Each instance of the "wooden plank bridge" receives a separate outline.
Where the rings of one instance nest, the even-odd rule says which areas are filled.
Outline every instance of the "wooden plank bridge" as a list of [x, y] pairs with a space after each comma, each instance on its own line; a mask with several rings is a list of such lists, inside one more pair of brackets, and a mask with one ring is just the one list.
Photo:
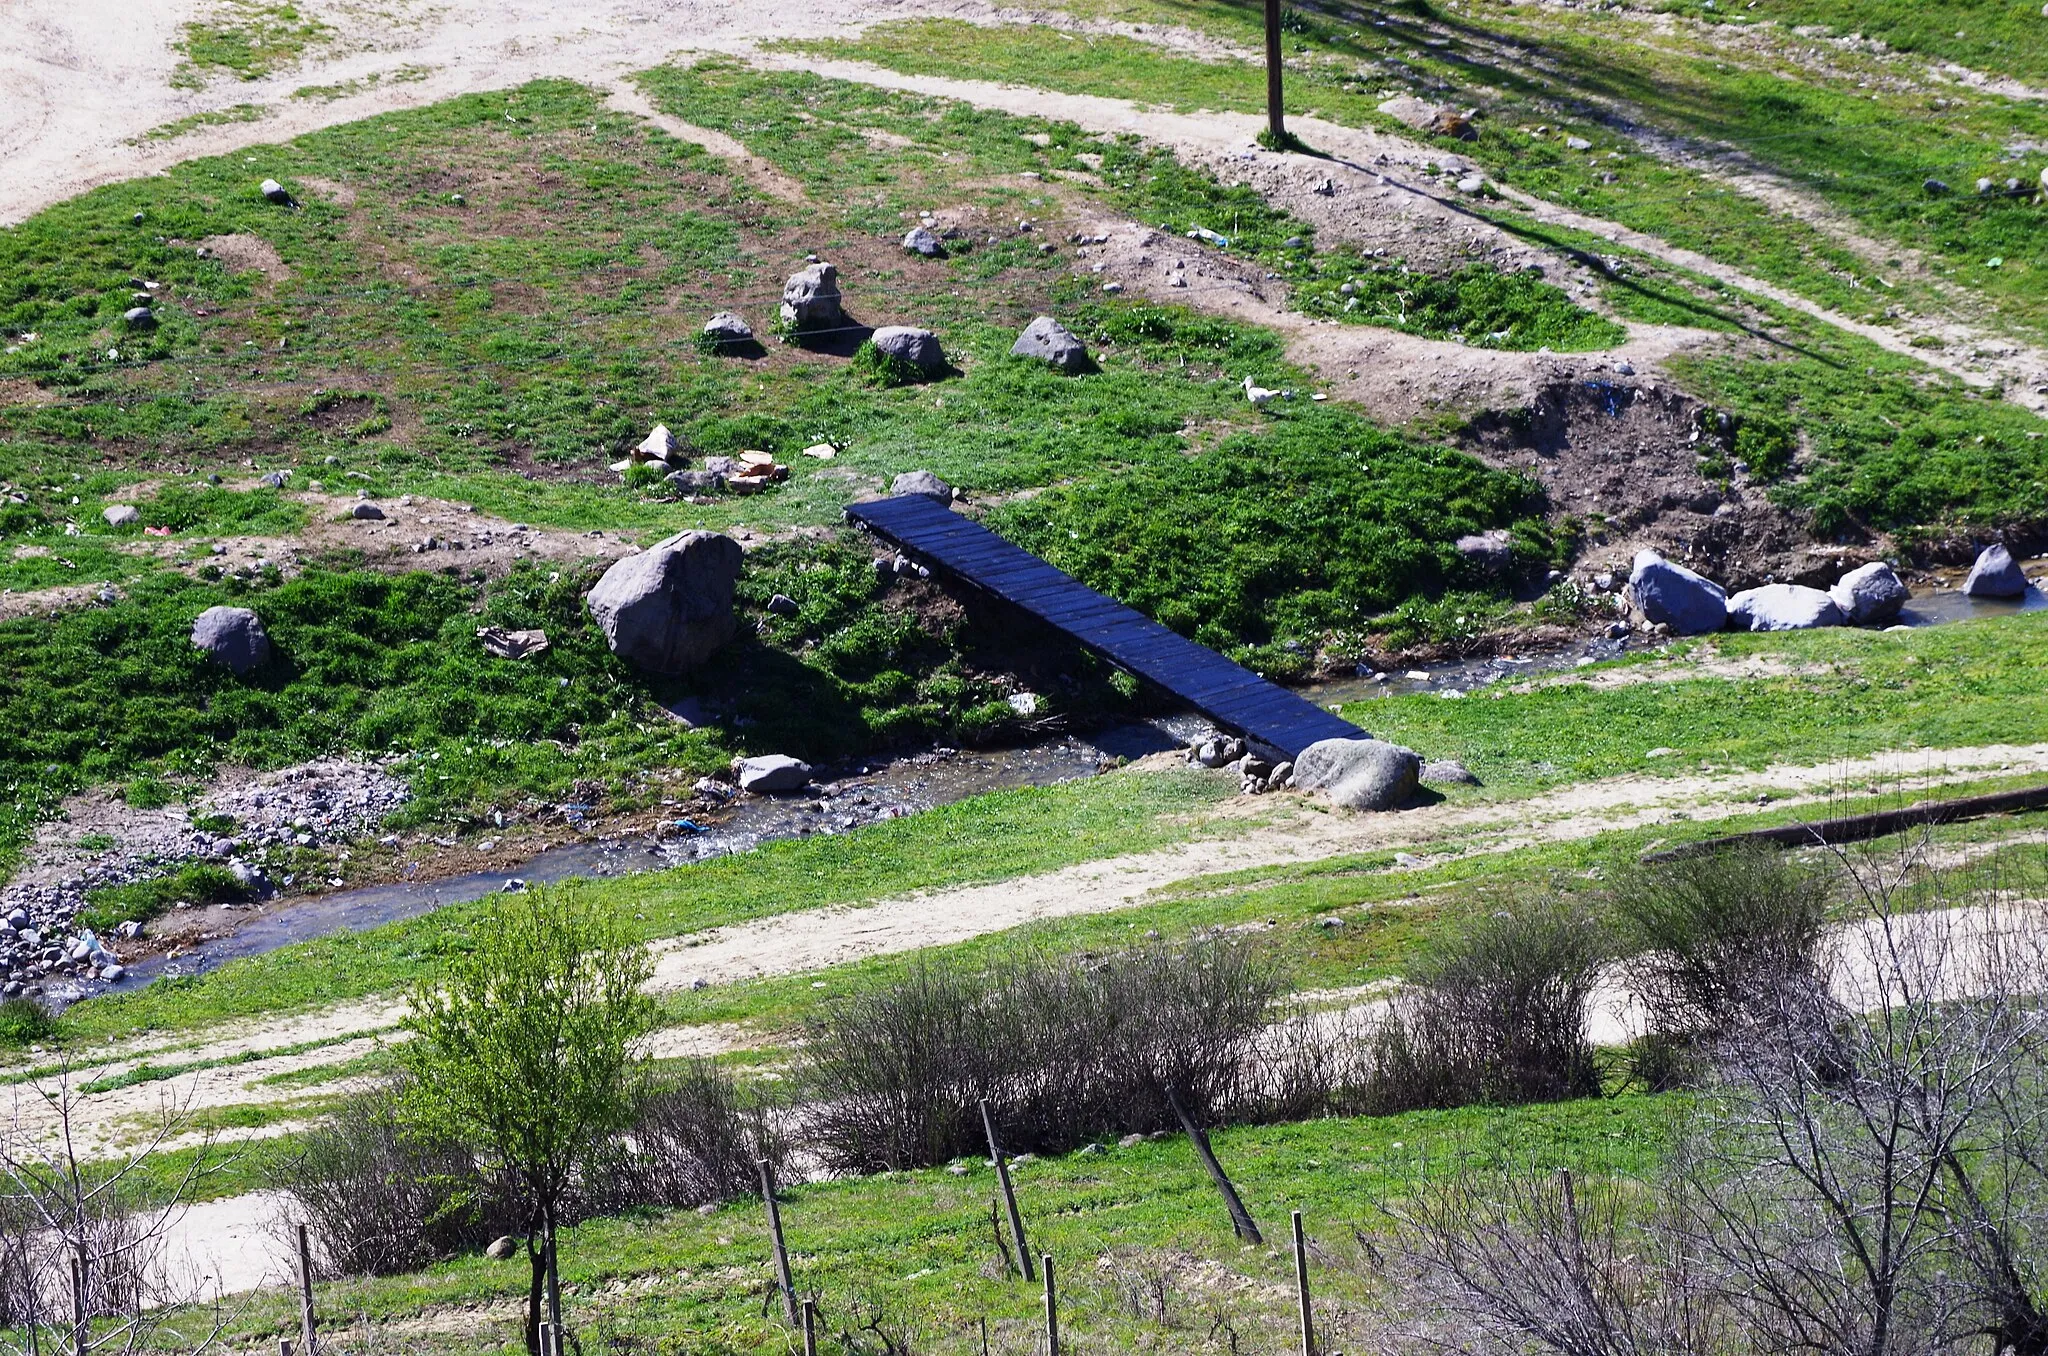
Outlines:
[[1177, 696], [1223, 728], [1276, 749], [1290, 759], [1321, 739], [1365, 737], [1361, 729], [1092, 589], [929, 497], [907, 495], [849, 505], [846, 516], [931, 566], [942, 569], [986, 593], [1012, 603], [1067, 634], [1092, 652]]

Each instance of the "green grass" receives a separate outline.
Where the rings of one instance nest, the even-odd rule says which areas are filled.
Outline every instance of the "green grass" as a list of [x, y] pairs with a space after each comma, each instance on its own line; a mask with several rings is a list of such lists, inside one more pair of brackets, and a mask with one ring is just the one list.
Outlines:
[[[1428, 694], [1350, 703], [1345, 715], [1378, 735], [1421, 749], [1430, 758], [1460, 758], [1496, 792], [1521, 792], [1632, 772], [1684, 775], [1708, 766], [1723, 769], [1757, 768], [1776, 762], [1808, 765], [1895, 750], [1898, 776], [1916, 775], [1920, 749], [2031, 742], [2048, 735], [2048, 704], [2033, 677], [2048, 652], [2048, 617], [2031, 614], [1889, 634], [1843, 629], [1768, 637], [1733, 634], [1688, 643], [1680, 653], [1708, 650], [1730, 659], [1762, 654], [1780, 656], [1793, 676], [1746, 679], [1703, 677], [1600, 689], [1585, 683], [1546, 683], [1527, 693], [1481, 688], [1454, 702]], [[1653, 760], [1646, 755], [1659, 747], [1674, 751]]]
[[[1192, 1349], [1220, 1314], [1248, 1350], [1283, 1349], [1291, 1312], [1291, 1261], [1284, 1252], [1288, 1210], [1300, 1209], [1321, 1250], [1315, 1277], [1325, 1323], [1354, 1308], [1363, 1297], [1350, 1230], [1377, 1227], [1376, 1204], [1408, 1191], [1418, 1174], [1460, 1163], [1472, 1168], [1567, 1164], [1589, 1176], [1643, 1172], [1660, 1160], [1681, 1107], [1674, 1099], [1622, 1098], [1503, 1111], [1474, 1110], [1219, 1131], [1214, 1146], [1275, 1249], [1239, 1249], [1213, 1188], [1184, 1140], [1176, 1138], [1035, 1162], [1014, 1170], [1033, 1247], [1059, 1261], [1063, 1337], [1081, 1350]], [[819, 1295], [830, 1350], [855, 1301], [882, 1308], [888, 1327], [909, 1326], [919, 1351], [977, 1352], [977, 1319], [988, 1318], [993, 1347], [1028, 1347], [1041, 1300], [1038, 1288], [999, 1276], [988, 1212], [994, 1172], [974, 1164], [964, 1176], [936, 1170], [788, 1188], [782, 1208], [798, 1290]], [[691, 1212], [592, 1221], [565, 1234], [560, 1261], [569, 1321], [618, 1345], [658, 1342], [678, 1352], [781, 1350], [787, 1339], [762, 1299], [768, 1243], [759, 1205], [742, 1202], [703, 1216]], [[472, 1256], [408, 1276], [327, 1284], [318, 1292], [321, 1311], [384, 1321], [523, 1295], [519, 1268]], [[509, 1334], [509, 1321], [478, 1315], [453, 1337], [424, 1332], [415, 1340], [432, 1349], [471, 1349]], [[287, 1296], [265, 1293], [237, 1323], [236, 1337], [281, 1332], [293, 1318]], [[1167, 1269], [1179, 1274], [1167, 1288], [1168, 1325], [1132, 1315], [1132, 1291]]]
[[330, 38], [333, 27], [285, 3], [268, 3], [264, 0], [217, 0], [207, 17], [186, 23], [174, 47], [184, 59], [171, 78], [174, 86], [199, 89], [215, 74], [227, 73], [249, 82], [296, 62], [309, 47]]
[[77, 915], [79, 924], [110, 934], [123, 921], [149, 922], [177, 905], [205, 905], [241, 899], [249, 892], [226, 867], [190, 861], [169, 875], [117, 886], [99, 887], [88, 892], [86, 907]]
[[1946, 0], [1938, 5], [1911, 3], [1907, 0], [1758, 0], [1757, 5], [1707, 11], [1691, 5], [1658, 3], [1654, 8], [1676, 10], [1697, 21], [1742, 24], [1769, 21], [1786, 28], [1823, 24], [1839, 35], [1858, 34], [1883, 41], [1897, 51], [1915, 54], [1933, 62], [1954, 63], [1986, 73], [2010, 75], [2038, 84], [2048, 80], [2048, 49], [2043, 49], [2039, 8], [2009, 0]]
[[[1376, 109], [1390, 93], [1413, 92], [1439, 103], [1482, 108], [1478, 141], [1441, 143], [1504, 182], [1735, 264], [1855, 316], [1880, 319], [1888, 304], [1938, 307], [1932, 292], [1905, 283], [1894, 259], [1865, 260], [1815, 228], [1785, 217], [1697, 172], [1659, 161], [1599, 121], [1592, 98], [1659, 130], [1732, 146], [1818, 195], [1868, 233], [1934, 256], [1940, 273], [1996, 302], [2005, 320], [2041, 334], [2048, 312], [2033, 212], [2023, 200], [1976, 200], [1969, 188], [1978, 175], [2038, 174], [2038, 164], [2007, 159], [2006, 146], [2039, 141], [2048, 121], [2036, 106], [1943, 84], [1939, 92], [1894, 90], [1851, 57], [1844, 75], [1818, 75], [1768, 46], [1737, 59], [1724, 51], [1705, 52], [1685, 21], [1670, 38], [1620, 16], [1572, 10], [1530, 20], [1505, 7], [1434, 6], [1425, 1], [1381, 10], [1343, 4], [1303, 16], [1287, 36], [1289, 112], [1419, 136]], [[1054, 90], [1121, 97], [1192, 112], [1205, 108], [1254, 113], [1263, 110], [1263, 75], [1255, 61], [1195, 59], [1130, 37], [1072, 35], [1043, 27], [970, 25], [950, 20], [905, 20], [868, 29], [860, 38], [792, 42], [791, 48], [918, 72], [1023, 82]], [[1229, 3], [1127, 3], [1076, 5], [1089, 14], [1190, 26], [1256, 51], [1260, 41], [1257, 13]], [[1943, 177], [1963, 192], [1932, 199], [1919, 186], [1928, 177]], [[1590, 153], [1565, 148], [1566, 134], [1592, 141]], [[2004, 21], [2012, 34], [2036, 22], [2023, 16]]]
[[240, 103], [221, 110], [207, 110], [158, 125], [134, 139], [137, 143], [173, 140], [205, 127], [228, 125], [258, 121], [264, 117], [268, 111], [262, 104]]
[[1318, 275], [1297, 282], [1292, 301], [1302, 311], [1434, 338], [1460, 340], [1475, 347], [1530, 351], [1546, 348], [1561, 352], [1598, 350], [1618, 346], [1627, 336], [1626, 329], [1571, 302], [1564, 292], [1526, 273], [1504, 274], [1486, 265], [1472, 264], [1445, 276], [1412, 271], [1404, 265], [1370, 265], [1359, 259], [1353, 269], [1340, 268], [1341, 258], [1320, 262]]

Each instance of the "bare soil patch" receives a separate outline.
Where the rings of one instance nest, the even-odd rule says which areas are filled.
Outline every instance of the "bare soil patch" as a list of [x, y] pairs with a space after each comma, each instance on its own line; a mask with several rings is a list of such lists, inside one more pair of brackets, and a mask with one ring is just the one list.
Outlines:
[[291, 272], [273, 245], [260, 237], [240, 234], [207, 236], [196, 243], [199, 247], [209, 250], [231, 272], [259, 272], [273, 282], [289, 279]]

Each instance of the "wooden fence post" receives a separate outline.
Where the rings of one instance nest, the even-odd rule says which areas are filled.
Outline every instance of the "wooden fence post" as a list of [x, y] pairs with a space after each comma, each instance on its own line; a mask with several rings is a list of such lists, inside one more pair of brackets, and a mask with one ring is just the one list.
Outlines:
[[1292, 1233], [1300, 1322], [1302, 1356], [1316, 1356], [1316, 1349], [1311, 1298], [1308, 1277], [1307, 1254], [1302, 1214], [1299, 1210], [1292, 1212]]
[[799, 1327], [801, 1322], [774, 1185], [773, 1171], [768, 1159], [763, 1158], [758, 1161], [762, 1195], [772, 1235], [779, 1286], [783, 1296], [787, 1319], [792, 1327]]
[[1165, 1092], [1168, 1102], [1194, 1147], [1200, 1160], [1224, 1198], [1236, 1236], [1244, 1241], [1256, 1244], [1264, 1243], [1262, 1235], [1215, 1156], [1204, 1131], [1198, 1127], [1183, 1107], [1172, 1087], [1168, 1086]]
[[547, 1320], [542, 1320], [537, 1326], [536, 1332], [540, 1356], [555, 1356], [555, 1326]]
[[816, 1326], [817, 1306], [814, 1300], [806, 1299], [802, 1303], [802, 1336], [804, 1356], [817, 1356]]
[[293, 1348], [293, 1340], [288, 1337], [280, 1337], [278, 1341], [279, 1351], [279, 1356], [292, 1356]]
[[1054, 1259], [1050, 1253], [1041, 1256], [1044, 1290], [1045, 1321], [1048, 1346], [1048, 1356], [1060, 1356], [1057, 1302]]
[[302, 1223], [296, 1229], [301, 1328], [300, 1341], [301, 1356], [317, 1356], [316, 1321], [313, 1292], [313, 1277], [308, 1226]]
[[1004, 1154], [998, 1145], [988, 1101], [984, 1098], [979, 1103], [990, 1154], [996, 1169], [1006, 1206], [1020, 1270], [1024, 1279], [1028, 1281], [1034, 1279], [1024, 1227]]

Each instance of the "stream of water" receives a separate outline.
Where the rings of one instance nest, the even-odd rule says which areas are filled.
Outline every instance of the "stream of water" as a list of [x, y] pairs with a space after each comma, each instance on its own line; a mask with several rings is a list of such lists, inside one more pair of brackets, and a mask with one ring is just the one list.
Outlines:
[[[173, 961], [153, 956], [131, 966], [124, 990], [161, 976], [201, 974], [226, 962], [341, 931], [363, 930], [504, 890], [512, 880], [537, 885], [577, 878], [610, 877], [674, 867], [738, 852], [781, 838], [838, 833], [994, 791], [1059, 783], [1097, 774], [1117, 761], [1182, 747], [1213, 729], [1201, 717], [1189, 714], [1132, 722], [1013, 749], [937, 750], [894, 761], [857, 765], [794, 796], [740, 798], [713, 824], [659, 836], [597, 837], [548, 849], [511, 872], [480, 872], [421, 882], [394, 882], [304, 898], [249, 920], [230, 935], [202, 942]], [[1628, 640], [1593, 639], [1560, 650], [1462, 661], [1399, 673], [1362, 675], [1300, 688], [1301, 696], [1326, 706], [1415, 692], [1459, 693], [1617, 657], [1632, 647]], [[1899, 619], [1914, 627], [2048, 608], [2048, 598], [2031, 589], [2023, 600], [2010, 603], [1971, 599], [1952, 589], [1917, 594]], [[97, 983], [50, 989], [48, 996], [60, 1005], [107, 989]]]

